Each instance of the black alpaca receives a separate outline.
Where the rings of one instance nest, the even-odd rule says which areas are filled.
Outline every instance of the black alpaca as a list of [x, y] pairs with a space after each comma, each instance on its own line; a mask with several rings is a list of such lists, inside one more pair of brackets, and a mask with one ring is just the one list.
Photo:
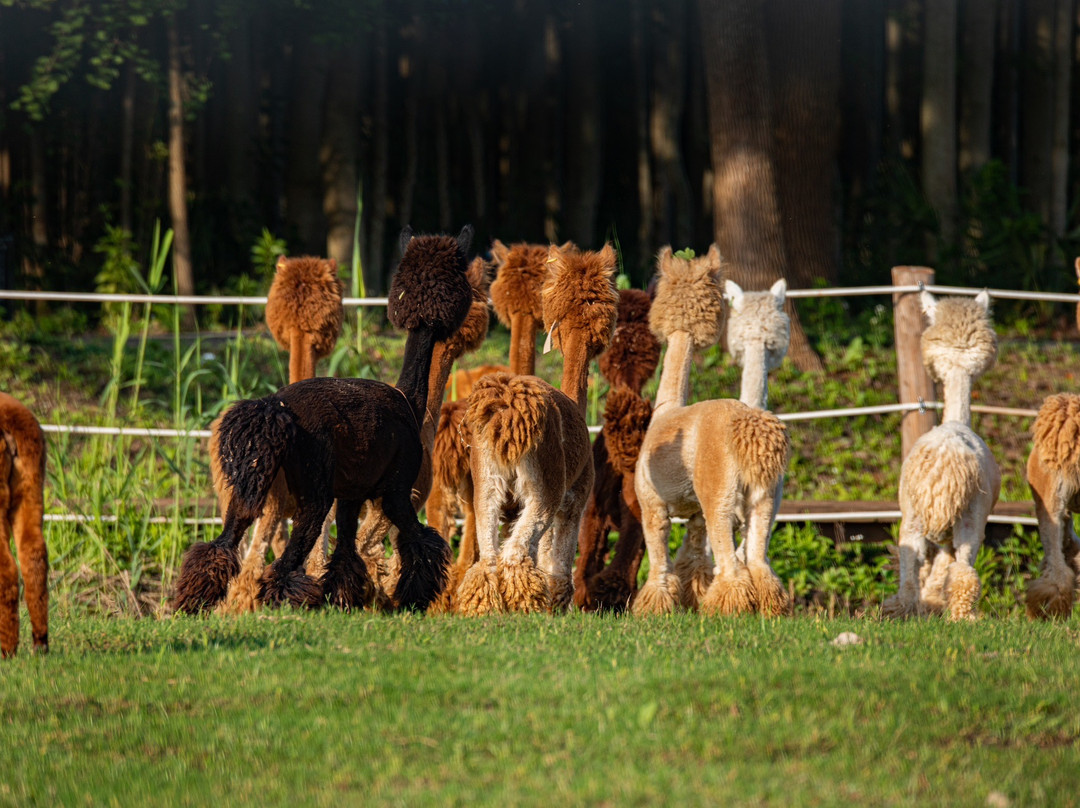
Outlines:
[[410, 498], [423, 455], [419, 426], [426, 406], [428, 379], [434, 345], [458, 329], [471, 306], [472, 291], [465, 274], [472, 227], [466, 226], [458, 236], [414, 236], [409, 228], [401, 235], [403, 258], [390, 289], [388, 313], [392, 324], [408, 331], [403, 367], [397, 388], [372, 380], [319, 378], [300, 381], [262, 399], [236, 402], [223, 417], [218, 431], [222, 473], [232, 493], [222, 532], [213, 542], [194, 544], [185, 554], [173, 597], [177, 610], [194, 613], [213, 606], [225, 596], [229, 581], [239, 570], [238, 543], [261, 512], [273, 479], [280, 468], [297, 503], [291, 538], [282, 555], [264, 573], [259, 594], [262, 602], [314, 606], [326, 598], [347, 608], [369, 602], [373, 585], [353, 541], [339, 541], [320, 582], [304, 574], [303, 563], [318, 537], [331, 506], [336, 498], [338, 537], [355, 537], [359, 512], [366, 501], [380, 499], [383, 512], [400, 533], [401, 573], [392, 599], [401, 607], [423, 611], [444, 589], [451, 554], [447, 543], [434, 529], [420, 525]]

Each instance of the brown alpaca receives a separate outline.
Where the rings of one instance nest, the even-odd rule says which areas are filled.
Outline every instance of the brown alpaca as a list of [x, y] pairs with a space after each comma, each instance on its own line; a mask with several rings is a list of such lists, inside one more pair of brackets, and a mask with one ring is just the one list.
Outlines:
[[[289, 384], [315, 377], [317, 361], [332, 351], [339, 337], [343, 320], [343, 285], [337, 274], [336, 260], [307, 256], [292, 258], [280, 256], [269, 292], [265, 315], [267, 324], [278, 345], [289, 352]], [[287, 520], [295, 512], [296, 502], [289, 493], [283, 474], [278, 473], [273, 483], [244, 559], [240, 573], [231, 583], [222, 610], [234, 613], [253, 610], [256, 606], [260, 577], [264, 568], [267, 549], [272, 547], [275, 558], [280, 556], [288, 539]], [[212, 423], [209, 444], [212, 478], [222, 514], [228, 511], [228, 490], [221, 472], [219, 440], [220, 417]], [[323, 570], [328, 549], [329, 527], [333, 519], [332, 513], [322, 533], [322, 540], [308, 560], [308, 572], [317, 577]]]
[[[572, 571], [580, 522], [594, 478], [585, 412], [589, 361], [609, 343], [615, 326], [618, 298], [612, 282], [617, 262], [614, 249], [608, 244], [598, 253], [551, 247], [549, 253], [549, 273], [543, 288], [543, 319], [553, 345], [565, 354], [561, 392], [535, 376], [498, 374], [481, 379], [471, 395], [466, 415], [473, 441], [470, 462], [473, 480], [479, 561], [463, 576], [457, 592], [457, 610], [468, 615], [512, 610], [540, 611], [565, 609], [573, 596]], [[512, 495], [520, 504], [520, 512], [499, 554], [499, 525], [504, 505]]]
[[[640, 396], [641, 388], [654, 372], [659, 361], [660, 343], [650, 331], [648, 323], [650, 300], [646, 292], [638, 290], [621, 290], [617, 325], [610, 346], [599, 358], [600, 371], [612, 387], [607, 396], [603, 427], [593, 444], [593, 463], [596, 476], [579, 535], [579, 553], [574, 575], [575, 585], [574, 602], [580, 609], [621, 611], [627, 608], [636, 588], [637, 571], [644, 553], [639, 507], [633, 481], [637, 457], [652, 414], [651, 405]], [[619, 535], [608, 566], [608, 533], [617, 530]]]
[[[707, 347], [718, 339], [722, 299], [719, 283], [720, 257], [715, 244], [704, 258], [688, 260], [673, 256], [669, 247], [658, 256], [659, 280], [650, 319], [654, 332], [668, 341], [653, 417], [640, 452], [635, 478], [650, 565], [649, 578], [633, 602], [634, 614], [670, 613], [680, 601], [682, 585], [667, 551], [672, 516], [688, 518], [687, 542], [699, 541], [704, 530], [716, 560], [712, 579], [698, 606], [705, 613], [731, 614], [753, 610], [772, 616], [788, 609], [788, 596], [767, 559], [768, 542], [779, 501], [790, 446], [785, 427], [775, 416], [737, 400], [713, 400], [686, 406], [693, 347]], [[745, 527], [744, 559], [735, 550], [734, 527], [740, 520]], [[731, 283], [732, 300], [743, 292]], [[779, 284], [768, 294], [783, 295]], [[760, 356], [761, 367], [768, 365], [767, 355]]]
[[48, 652], [48, 554], [43, 534], [45, 459], [45, 440], [40, 424], [28, 409], [6, 393], [0, 393], [0, 504], [0, 656], [6, 658], [16, 654], [19, 640], [19, 571], [11, 551], [11, 539], [13, 535], [23, 578], [26, 603], [30, 618], [34, 650]]
[[1044, 553], [1039, 577], [1029, 585], [1026, 598], [1027, 612], [1030, 617], [1066, 618], [1072, 613], [1080, 571], [1080, 542], [1073, 527], [1072, 514], [1080, 510], [1080, 396], [1073, 394], [1056, 394], [1046, 398], [1035, 421], [1033, 447], [1027, 463], [1027, 478], [1032, 491]]
[[[434, 452], [435, 483], [426, 508], [429, 523], [449, 537], [453, 532], [455, 514], [459, 509], [464, 518], [458, 557], [450, 572], [450, 582], [439, 604], [441, 611], [452, 611], [458, 583], [478, 557], [475, 515], [473, 509], [474, 488], [470, 463], [470, 448], [473, 442], [469, 424], [465, 417], [469, 399], [460, 397], [442, 405]], [[510, 375], [531, 374], [535, 367], [536, 334], [543, 323], [543, 285], [548, 273], [549, 247], [518, 242], [508, 247], [496, 239], [491, 250], [497, 271], [490, 292], [492, 307], [501, 322], [510, 328]], [[508, 505], [503, 518], [513, 515], [513, 505]]]

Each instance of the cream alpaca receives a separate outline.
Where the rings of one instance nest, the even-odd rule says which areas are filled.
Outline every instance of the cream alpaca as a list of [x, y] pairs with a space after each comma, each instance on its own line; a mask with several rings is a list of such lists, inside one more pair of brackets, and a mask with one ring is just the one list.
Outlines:
[[[704, 258], [690, 261], [673, 256], [669, 247], [661, 251], [658, 261], [660, 278], [650, 320], [655, 332], [668, 342], [653, 418], [642, 446], [635, 476], [635, 488], [642, 510], [642, 522], [650, 563], [649, 577], [632, 605], [635, 615], [671, 612], [680, 600], [681, 584], [667, 551], [672, 516], [688, 518], [688, 541], [700, 543], [705, 531], [715, 558], [714, 576], [699, 604], [702, 611], [727, 614], [756, 609], [766, 614], [782, 613], [788, 606], [786, 592], [768, 562], [767, 548], [788, 457], [789, 443], [785, 427], [776, 417], [741, 401], [717, 400], [686, 406], [693, 347], [705, 348], [718, 339], [722, 297], [719, 286], [720, 256], [715, 244]], [[736, 328], [736, 343], [741, 345], [744, 363], [767, 369], [769, 361], [766, 341], [745, 339], [745, 333]], [[746, 525], [746, 562], [735, 554], [734, 527], [741, 514]], [[747, 399], [763, 404], [764, 385], [745, 374], [743, 392]], [[731, 297], [742, 309], [747, 299], [736, 284], [728, 286]], [[779, 283], [771, 294], [782, 301], [784, 287]]]
[[[489, 375], [479, 381], [471, 394], [466, 417], [473, 436], [471, 459], [479, 560], [465, 574], [458, 589], [456, 608], [467, 615], [508, 610], [534, 611], [565, 608], [573, 594], [572, 571], [580, 522], [594, 479], [585, 411], [589, 361], [609, 343], [615, 324], [618, 298], [612, 282], [616, 263], [615, 251], [609, 244], [597, 253], [551, 247], [550, 270], [543, 291], [544, 322], [552, 341], [564, 354], [562, 392], [534, 376]], [[507, 540], [499, 553], [499, 524], [504, 502], [512, 495], [522, 508]]]
[[[991, 367], [996, 359], [996, 340], [989, 314], [990, 296], [984, 291], [974, 299], [948, 298], [937, 301], [929, 292], [922, 292], [922, 305], [930, 324], [921, 338], [923, 361], [933, 377], [944, 384], [944, 422], [919, 438], [903, 463], [899, 487], [899, 503], [902, 514], [899, 542], [900, 576], [899, 592], [884, 603], [883, 611], [887, 616], [900, 617], [946, 611], [952, 619], [973, 618], [981, 586], [973, 565], [984, 536], [986, 522], [1000, 492], [1000, 471], [987, 446], [971, 429], [971, 388], [973, 380]], [[924, 569], [929, 541], [940, 547], [927, 573]]]

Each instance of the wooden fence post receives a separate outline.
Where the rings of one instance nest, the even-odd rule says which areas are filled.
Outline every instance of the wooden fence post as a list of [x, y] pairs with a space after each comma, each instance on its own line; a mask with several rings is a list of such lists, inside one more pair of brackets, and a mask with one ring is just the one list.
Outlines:
[[[920, 340], [923, 329], [923, 316], [919, 292], [893, 294], [895, 344], [900, 403], [936, 400], [934, 385], [922, 362]], [[920, 436], [934, 427], [936, 419], [933, 409], [922, 412], [912, 410], [902, 415], [901, 427], [902, 447], [902, 460], [906, 457], [911, 447]], [[915, 285], [921, 282], [925, 285], [934, 285], [935, 273], [932, 268], [912, 266], [892, 267], [892, 281], [895, 286]]]

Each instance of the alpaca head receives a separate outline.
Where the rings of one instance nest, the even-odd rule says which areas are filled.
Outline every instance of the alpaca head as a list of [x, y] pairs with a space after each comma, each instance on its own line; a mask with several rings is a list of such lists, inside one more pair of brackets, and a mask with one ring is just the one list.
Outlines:
[[985, 290], [974, 298], [956, 297], [937, 299], [929, 292], [923, 291], [921, 295], [922, 308], [930, 323], [921, 337], [922, 361], [936, 381], [944, 381], [951, 372], [959, 370], [974, 379], [993, 366], [996, 360], [997, 342], [989, 312], [990, 296]]
[[541, 291], [548, 272], [548, 247], [544, 245], [534, 245], [523, 243], [514, 244], [508, 247], [496, 239], [491, 250], [495, 265], [496, 277], [489, 287], [492, 305], [500, 321], [509, 329], [515, 317], [524, 316], [530, 318], [536, 327], [543, 323], [543, 310]]
[[744, 292], [738, 284], [730, 280], [725, 283], [725, 296], [730, 306], [727, 327], [728, 348], [737, 363], [744, 368], [749, 354], [761, 346], [764, 352], [764, 371], [768, 372], [779, 367], [788, 349], [790, 338], [790, 320], [783, 307], [786, 296], [786, 280], [780, 279], [766, 292]]
[[716, 343], [719, 338], [723, 308], [720, 275], [722, 263], [718, 246], [713, 243], [705, 256], [688, 259], [674, 254], [669, 245], [662, 248], [657, 259], [658, 274], [655, 297], [650, 311], [649, 320], [652, 332], [663, 341], [678, 331], [689, 333], [695, 348], [702, 349]]
[[336, 260], [309, 256], [292, 257], [280, 256], [277, 262], [273, 281], [270, 287], [265, 315], [267, 324], [274, 338], [283, 349], [290, 350], [292, 335], [297, 331], [311, 336], [315, 355], [322, 357], [332, 351], [339, 335], [343, 320], [343, 285], [337, 274]]
[[615, 288], [614, 279], [617, 263], [615, 250], [610, 244], [598, 252], [578, 250], [575, 246], [550, 246], [547, 261], [549, 272], [542, 291], [543, 321], [552, 345], [567, 353], [567, 345], [571, 339], [581, 341], [586, 358], [596, 357], [610, 343], [617, 318], [619, 297]]
[[648, 321], [651, 301], [647, 292], [641, 290], [625, 289], [619, 291], [618, 317], [614, 334], [608, 349], [599, 356], [599, 370], [614, 388], [625, 387], [639, 393], [644, 384], [654, 373], [659, 360], [660, 344], [649, 328]]
[[448, 235], [414, 235], [410, 228], [406, 228], [401, 237], [402, 258], [391, 284], [388, 297], [388, 317], [396, 327], [410, 331], [422, 328], [429, 328], [436, 340], [446, 339], [460, 327], [469, 311], [473, 298], [473, 292], [466, 275], [468, 267], [467, 256], [473, 233], [473, 228], [467, 224], [456, 238]]

